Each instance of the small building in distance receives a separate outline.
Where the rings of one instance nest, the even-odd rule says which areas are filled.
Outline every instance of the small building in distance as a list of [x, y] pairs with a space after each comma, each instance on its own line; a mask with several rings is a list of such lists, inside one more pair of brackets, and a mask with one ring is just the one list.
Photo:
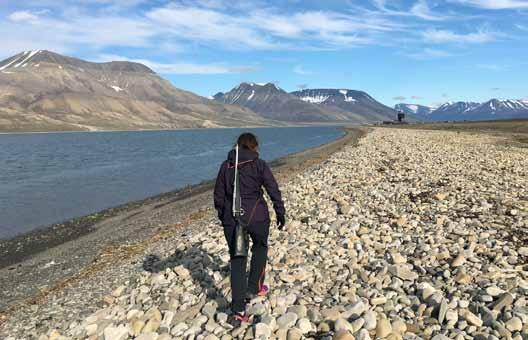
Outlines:
[[383, 120], [382, 125], [394, 125], [403, 124], [407, 124], [409, 123], [405, 121], [405, 113], [404, 113], [401, 111], [397, 111], [397, 115], [395, 120], [389, 121], [384, 121]]

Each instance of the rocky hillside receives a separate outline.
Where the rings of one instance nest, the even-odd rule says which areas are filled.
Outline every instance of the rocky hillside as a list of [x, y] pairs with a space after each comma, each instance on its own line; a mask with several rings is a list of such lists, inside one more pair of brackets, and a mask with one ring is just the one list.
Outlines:
[[448, 102], [436, 108], [431, 108], [414, 104], [396, 104], [395, 109], [405, 112], [416, 112], [417, 116], [430, 120], [437, 121], [461, 121], [466, 120], [470, 121], [483, 120], [515, 119], [524, 118], [528, 118], [528, 100], [504, 100], [492, 99], [484, 103], [470, 102]]
[[213, 97], [216, 101], [227, 104], [234, 104], [249, 108], [263, 117], [267, 119], [271, 119], [279, 121], [300, 123], [301, 122], [322, 122], [347, 121], [347, 116], [341, 112], [327, 109], [302, 100], [271, 83], [264, 84], [248, 83], [242, 83], [227, 93], [218, 93]]
[[166, 129], [186, 127], [203, 127], [257, 125], [266, 124], [263, 119], [249, 110], [236, 106], [224, 105], [173, 87], [170, 83], [142, 64], [127, 62], [94, 63], [64, 56], [48, 51], [39, 51], [24, 52], [0, 62], [0, 131], [102, 130], [125, 129]]
[[348, 120], [352, 121], [375, 122], [390, 120], [394, 120], [397, 116], [394, 110], [378, 102], [368, 94], [362, 91], [343, 89], [307, 89], [300, 91], [292, 92], [292, 94], [305, 102], [312, 103], [333, 111], [342, 112]]

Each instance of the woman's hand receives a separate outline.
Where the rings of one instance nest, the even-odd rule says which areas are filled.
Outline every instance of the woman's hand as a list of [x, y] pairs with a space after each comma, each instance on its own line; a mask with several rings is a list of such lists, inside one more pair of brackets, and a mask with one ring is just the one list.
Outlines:
[[285, 216], [283, 215], [278, 215], [277, 218], [277, 225], [279, 230], [283, 230], [284, 227], [286, 222], [285, 220]]

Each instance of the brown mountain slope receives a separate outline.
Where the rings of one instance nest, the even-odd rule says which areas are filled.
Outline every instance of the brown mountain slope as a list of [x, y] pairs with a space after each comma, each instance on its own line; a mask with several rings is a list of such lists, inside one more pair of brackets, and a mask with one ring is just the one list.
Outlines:
[[332, 124], [351, 123], [361, 124], [395, 119], [397, 112], [377, 101], [365, 92], [345, 89], [309, 89], [288, 93], [280, 88], [273, 84], [242, 83], [226, 93], [219, 93], [214, 96], [216, 101], [226, 104], [234, 104], [249, 108], [264, 118], [291, 123], [328, 123]]
[[99, 130], [134, 129], [163, 129], [197, 127], [267, 125], [266, 121], [248, 109], [230, 105], [224, 105], [176, 88], [147, 67], [141, 64], [129, 62], [91, 63], [79, 59], [62, 56], [48, 51], [33, 51], [19, 54], [0, 62], [0, 132], [15, 131]]
[[239, 105], [250, 109], [266, 119], [287, 122], [291, 124], [300, 123], [324, 123], [340, 121], [347, 121], [347, 116], [338, 110], [330, 110], [301, 100], [297, 97], [283, 90], [271, 83], [264, 84], [248, 83], [245, 82], [226, 93], [218, 93], [213, 97], [218, 103]]

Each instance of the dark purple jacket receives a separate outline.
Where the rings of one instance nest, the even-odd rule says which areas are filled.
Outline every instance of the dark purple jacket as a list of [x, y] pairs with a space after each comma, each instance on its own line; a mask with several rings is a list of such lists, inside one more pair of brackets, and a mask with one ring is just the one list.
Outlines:
[[[269, 167], [265, 161], [258, 158], [258, 153], [245, 149], [239, 149], [239, 162], [240, 190], [244, 214], [243, 218], [246, 223], [261, 223], [270, 221], [269, 213], [267, 205], [263, 197], [263, 186], [273, 202], [274, 209], [277, 215], [284, 216], [285, 210], [280, 191], [277, 183]], [[228, 159], [222, 163], [216, 181], [214, 192], [214, 204], [220, 218], [224, 226], [234, 225], [235, 223], [232, 212], [233, 187], [234, 177], [235, 150], [231, 150], [228, 154]], [[248, 220], [254, 209], [252, 220]]]

